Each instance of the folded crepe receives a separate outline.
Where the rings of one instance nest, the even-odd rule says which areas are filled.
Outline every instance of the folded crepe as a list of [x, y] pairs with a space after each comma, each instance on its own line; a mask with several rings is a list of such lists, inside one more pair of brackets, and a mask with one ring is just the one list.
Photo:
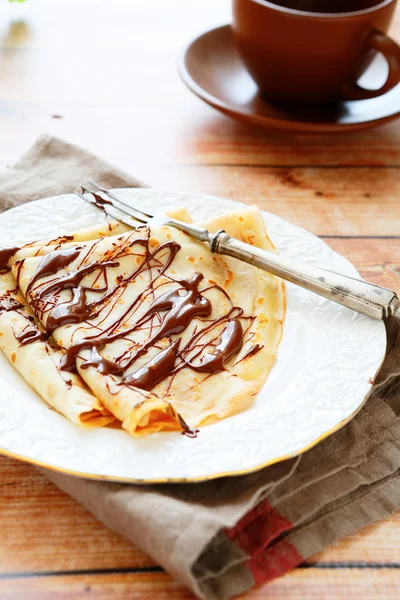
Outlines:
[[41, 256], [59, 249], [67, 244], [122, 233], [129, 229], [115, 220], [80, 231], [73, 235], [64, 235], [52, 240], [41, 240], [26, 244], [21, 248], [6, 248], [0, 251], [0, 346], [9, 361], [39, 395], [52, 407], [75, 423], [87, 426], [104, 426], [116, 420], [91, 392], [82, 379], [76, 374], [63, 373], [60, 369], [60, 363], [64, 354], [54, 344], [52, 338], [48, 339], [46, 333], [22, 294], [11, 271], [12, 264], [27, 256]]
[[0, 347], [14, 367], [43, 399], [51, 406], [75, 423], [90, 426], [104, 426], [116, 420], [90, 391], [78, 375], [70, 373], [63, 373], [60, 369], [60, 364], [63, 354], [52, 345], [50, 341], [46, 341], [46, 335], [44, 330], [36, 320], [33, 313], [20, 292], [16, 287], [15, 279], [11, 273], [2, 273], [0, 277]]
[[[194, 437], [196, 428], [249, 408], [271, 369], [281, 337], [285, 307], [284, 283], [274, 276], [231, 258], [211, 254], [208, 246], [167, 225], [142, 226], [132, 231], [122, 225], [113, 223], [45, 243], [33, 243], [18, 250], [7, 260], [13, 271], [4, 275], [7, 294], [22, 306], [0, 310], [0, 332], [6, 354], [15, 367], [48, 403], [75, 422], [85, 422], [84, 414], [96, 415], [99, 426], [116, 419], [132, 435], [141, 435], [163, 430], [181, 430]], [[245, 242], [274, 252], [262, 218], [256, 207], [222, 216], [204, 224], [211, 232], [220, 229]], [[37, 332], [19, 342], [19, 332], [29, 331], [23, 328], [34, 327]], [[172, 215], [181, 220], [191, 220], [186, 210], [179, 210]], [[49, 377], [44, 354], [52, 363], [54, 377]], [[38, 367], [26, 367], [27, 361]]]

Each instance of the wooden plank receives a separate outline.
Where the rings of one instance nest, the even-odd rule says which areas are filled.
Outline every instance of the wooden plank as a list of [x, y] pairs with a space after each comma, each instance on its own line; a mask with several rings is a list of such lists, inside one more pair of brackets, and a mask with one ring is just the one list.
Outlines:
[[[21, 102], [0, 101], [0, 131], [8, 143], [0, 146], [0, 164], [13, 164], [43, 131], [83, 146], [123, 168], [130, 169], [132, 173], [143, 166], [154, 170], [172, 164], [275, 166], [279, 165], [352, 166], [367, 165], [374, 166], [400, 166], [400, 120], [374, 130], [336, 135], [303, 135], [261, 131], [230, 119], [192, 97], [182, 84], [175, 82], [178, 87], [169, 105], [151, 105], [148, 99], [136, 100], [134, 108], [115, 100], [107, 105], [100, 102], [90, 107], [68, 101], [68, 96], [50, 101], [44, 97], [33, 103], [26, 100]], [[140, 74], [139, 78], [146, 89], [153, 85]], [[36, 77], [31, 82], [40, 88], [42, 81]], [[120, 94], [124, 96], [135, 92], [122, 89]], [[55, 114], [62, 115], [62, 119], [51, 118]]]
[[[0, 146], [0, 165], [14, 164], [41, 133], [45, 132], [88, 148], [94, 153], [135, 174], [141, 167], [155, 170], [177, 164], [272, 166], [282, 165], [347, 166], [400, 166], [400, 121], [394, 122], [375, 130], [331, 136], [323, 135], [303, 135], [260, 131], [232, 120], [217, 112], [190, 95], [188, 91], [183, 88], [176, 92], [173, 106], [150, 106], [147, 101], [135, 102], [135, 108], [115, 102], [106, 106], [100, 102], [93, 107], [67, 103], [65, 99], [49, 101], [44, 98], [36, 104], [26, 101], [16, 103], [0, 101], [0, 131], [8, 143]], [[40, 87], [41, 80], [34, 79], [31, 84]], [[53, 119], [53, 114], [60, 114], [63, 119]], [[144, 79], [143, 86], [148, 86], [148, 82]]]
[[[7, 458], [0, 458], [0, 528], [2, 532], [2, 541], [0, 549], [0, 573], [88, 570], [95, 569], [119, 569], [151, 566], [155, 565], [154, 561], [138, 550], [128, 541], [112, 532], [98, 522], [85, 510], [73, 500], [58, 490], [30, 466]], [[400, 563], [400, 550], [398, 542], [400, 534], [400, 512], [390, 519], [369, 527], [338, 543], [332, 548], [313, 557], [310, 562], [333, 562]]]
[[130, 542], [106, 528], [70, 497], [60, 491], [43, 477], [38, 471], [28, 464], [1, 456], [0, 461], [0, 527], [1, 531], [0, 558], [0, 573], [33, 571], [126, 568], [131, 567], [141, 567], [154, 564], [146, 555], [135, 548]]
[[[80, 600], [90, 598], [94, 600], [151, 600], [193, 600], [193, 594], [165, 573], [117, 573], [115, 574], [77, 575], [4, 580], [0, 582], [0, 593], [2, 600], [11, 600], [23, 598], [27, 600]], [[295, 571], [266, 585], [254, 589], [239, 597], [248, 600], [332, 600], [350, 597], [354, 600], [375, 600], [379, 598], [386, 600], [397, 600], [400, 581], [400, 571], [387, 569], [377, 570], [349, 569], [307, 569]]]
[[262, 209], [276, 214], [295, 224], [306, 228], [318, 235], [399, 235], [400, 225], [399, 199], [400, 193], [400, 169], [348, 168], [337, 169], [293, 168], [216, 167], [212, 168], [195, 166], [196, 167], [172, 167], [156, 170], [149, 167], [140, 169], [140, 177], [154, 187], [178, 192], [183, 191], [199, 192], [227, 198], [251, 204], [256, 204]]
[[400, 194], [400, 169], [350, 168], [335, 169], [325, 168], [275, 168], [235, 167], [167, 166], [155, 168], [152, 163], [145, 165], [128, 165], [127, 170], [153, 187], [178, 192], [188, 192], [203, 193], [231, 199], [250, 204], [256, 204], [262, 209], [276, 214], [321, 236], [330, 235], [346, 235], [399, 236], [400, 228], [399, 198]]
[[364, 279], [368, 280], [374, 283], [393, 289], [400, 294], [400, 239], [393, 239], [387, 240], [383, 239], [348, 239], [332, 238], [325, 240], [331, 248], [348, 258], [356, 267]]

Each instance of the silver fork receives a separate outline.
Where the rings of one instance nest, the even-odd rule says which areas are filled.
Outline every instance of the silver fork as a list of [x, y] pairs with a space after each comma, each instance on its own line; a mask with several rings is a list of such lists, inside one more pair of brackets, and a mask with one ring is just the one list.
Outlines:
[[[286, 280], [355, 311], [376, 319], [384, 319], [394, 315], [400, 306], [399, 300], [395, 292], [383, 287], [361, 280], [302, 263], [247, 244], [229, 236], [224, 230], [220, 230], [215, 233], [210, 233], [207, 229], [182, 222], [173, 218], [166, 217], [164, 224], [179, 229], [199, 241], [207, 243], [213, 253], [227, 255], [267, 271]], [[149, 223], [154, 216], [135, 207], [120, 199], [113, 193], [100, 187], [96, 183], [89, 181], [89, 185], [96, 190], [95, 195], [93, 191], [82, 188], [83, 193], [75, 192], [81, 199], [101, 210], [111, 217], [118, 220], [131, 227], [137, 227], [138, 223], [145, 224]], [[96, 198], [101, 198], [102, 205]]]

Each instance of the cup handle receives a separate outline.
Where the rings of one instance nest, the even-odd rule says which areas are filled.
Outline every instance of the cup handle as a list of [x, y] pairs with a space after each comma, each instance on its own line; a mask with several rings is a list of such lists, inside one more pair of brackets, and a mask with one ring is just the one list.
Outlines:
[[400, 81], [400, 49], [399, 45], [381, 31], [377, 30], [372, 30], [367, 36], [364, 43], [364, 49], [367, 53], [370, 50], [375, 50], [382, 53], [386, 59], [388, 64], [389, 70], [388, 76], [386, 81], [379, 89], [373, 90], [365, 89], [356, 82], [346, 86], [343, 96], [347, 100], [361, 100], [374, 98], [378, 97], [394, 88]]

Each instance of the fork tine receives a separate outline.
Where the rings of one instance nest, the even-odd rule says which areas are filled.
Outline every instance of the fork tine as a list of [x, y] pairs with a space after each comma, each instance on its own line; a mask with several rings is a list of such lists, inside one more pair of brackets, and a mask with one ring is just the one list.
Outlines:
[[[92, 186], [96, 187], [98, 191], [106, 196], [110, 201], [108, 202], [98, 194], [92, 191], [82, 188], [82, 190], [91, 193], [95, 199], [100, 199], [104, 204], [99, 207], [100, 202], [93, 201], [94, 205], [105, 210], [110, 204], [120, 212], [129, 216], [143, 223], [150, 223], [155, 216], [140, 210], [127, 203], [120, 200], [107, 190], [104, 190], [94, 182], [88, 181]], [[189, 223], [184, 222], [160, 213], [162, 224], [172, 226], [202, 242], [210, 242], [216, 234], [213, 236], [205, 229]], [[139, 218], [136, 213], [141, 215]]]
[[91, 180], [86, 180], [90, 185], [96, 188], [96, 190], [104, 194], [108, 197], [114, 200], [128, 209], [137, 213], [149, 219], [153, 218], [154, 215], [147, 213], [142, 210], [135, 207], [120, 199], [106, 189], [102, 188], [95, 182]]
[[138, 223], [135, 223], [135, 220], [142, 224], [148, 222], [141, 219], [136, 218], [138, 217], [133, 217], [127, 213], [118, 208], [113, 205], [105, 205], [101, 207], [81, 193], [76, 191], [74, 193], [84, 201], [94, 207], [105, 212], [109, 216], [123, 223], [132, 228], [138, 227]]
[[[98, 208], [103, 208], [108, 205], [111, 205], [115, 208], [122, 213], [127, 215], [143, 223], [147, 223], [151, 217], [144, 213], [131, 207], [127, 204], [122, 202], [115, 197], [111, 195], [105, 190], [99, 190], [95, 192], [82, 186], [81, 187], [83, 193], [88, 193], [94, 196], [95, 200], [94, 205]], [[110, 199], [106, 201], [102, 199], [98, 192], [99, 191]], [[100, 202], [96, 199], [102, 200], [106, 203], [99, 206]]]

